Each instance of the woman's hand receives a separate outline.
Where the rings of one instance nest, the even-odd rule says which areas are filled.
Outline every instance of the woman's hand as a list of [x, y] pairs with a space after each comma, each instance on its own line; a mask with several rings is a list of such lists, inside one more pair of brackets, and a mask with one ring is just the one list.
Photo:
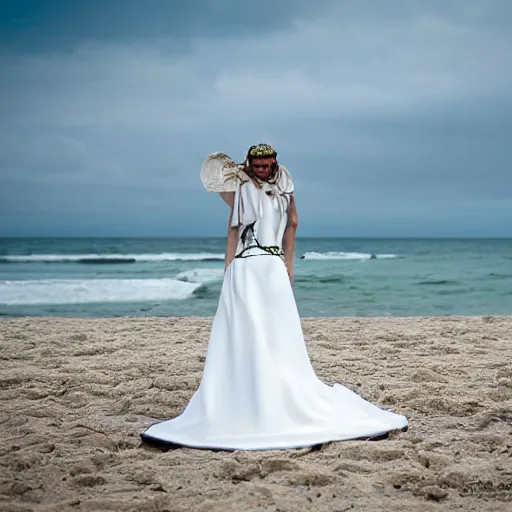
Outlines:
[[290, 281], [291, 286], [293, 289], [294, 285], [294, 277], [293, 270], [288, 270], [288, 274]]

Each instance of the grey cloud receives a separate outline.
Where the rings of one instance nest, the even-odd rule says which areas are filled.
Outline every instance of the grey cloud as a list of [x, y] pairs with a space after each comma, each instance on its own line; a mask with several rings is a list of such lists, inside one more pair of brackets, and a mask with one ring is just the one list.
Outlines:
[[[194, 19], [182, 12], [183, 36], [193, 42], [178, 53], [162, 31], [150, 38], [129, 30], [133, 12], [126, 11], [112, 31], [78, 29], [72, 47], [54, 46], [30, 52], [23, 46], [1, 56], [3, 115], [0, 127], [0, 211], [4, 214], [0, 233], [26, 229], [33, 211], [34, 229], [64, 230], [62, 216], [69, 220], [69, 229], [129, 230], [151, 234], [224, 234], [226, 210], [219, 198], [205, 193], [199, 181], [199, 167], [206, 154], [221, 150], [240, 160], [250, 143], [271, 141], [296, 178], [302, 234], [423, 234], [471, 233], [465, 218], [480, 232], [510, 234], [510, 223], [504, 221], [512, 203], [509, 143], [512, 127], [512, 75], [507, 64], [512, 40], [502, 19], [512, 15], [506, 1], [428, 2], [390, 0], [386, 2], [323, 2], [313, 15], [304, 1], [295, 11], [291, 2], [274, 7], [275, 17], [264, 25], [241, 8], [222, 3], [230, 16], [220, 19], [217, 28], [232, 22], [238, 27], [218, 35], [213, 29], [198, 30], [214, 19], [198, 8]], [[255, 29], [243, 31], [245, 20], [253, 20]], [[70, 16], [77, 23], [80, 6]], [[139, 18], [155, 16], [147, 9]]]

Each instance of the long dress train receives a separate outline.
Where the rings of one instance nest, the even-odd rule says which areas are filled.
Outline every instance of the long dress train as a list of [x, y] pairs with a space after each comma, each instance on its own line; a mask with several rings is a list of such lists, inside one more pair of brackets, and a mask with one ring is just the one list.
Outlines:
[[[407, 418], [376, 406], [340, 384], [327, 385], [316, 376], [308, 355], [293, 292], [283, 260], [257, 247], [247, 249], [248, 242], [239, 239], [239, 250], [245, 249], [245, 257], [235, 258], [226, 270], [217, 311], [213, 321], [202, 380], [183, 413], [177, 417], [151, 425], [140, 437], [147, 442], [165, 442], [193, 447], [235, 450], [281, 449], [304, 447], [330, 441], [375, 437], [408, 426]], [[255, 220], [254, 233], [261, 246], [280, 246], [288, 215], [277, 207], [275, 198], [270, 197], [250, 182], [238, 188], [235, 198], [236, 221], [240, 223], [240, 233]]]

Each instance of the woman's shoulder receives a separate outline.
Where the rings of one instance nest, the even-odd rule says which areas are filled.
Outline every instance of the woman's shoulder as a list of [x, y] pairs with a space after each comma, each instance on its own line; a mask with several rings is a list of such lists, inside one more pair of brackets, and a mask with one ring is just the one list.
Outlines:
[[219, 194], [220, 196], [228, 206], [233, 207], [234, 203], [235, 196], [235, 192], [227, 191], [229, 192], [220, 192]]

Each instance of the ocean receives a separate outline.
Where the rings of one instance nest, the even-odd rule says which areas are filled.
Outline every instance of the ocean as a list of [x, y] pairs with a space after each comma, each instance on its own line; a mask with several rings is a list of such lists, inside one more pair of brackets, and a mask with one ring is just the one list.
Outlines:
[[[225, 240], [220, 238], [9, 238], [0, 239], [0, 317], [33, 315], [91, 317], [140, 316], [211, 316], [215, 314], [223, 278]], [[512, 314], [512, 239], [390, 239], [298, 238], [296, 245], [295, 282], [294, 290], [300, 315], [304, 317], [345, 316], [392, 316]]]

